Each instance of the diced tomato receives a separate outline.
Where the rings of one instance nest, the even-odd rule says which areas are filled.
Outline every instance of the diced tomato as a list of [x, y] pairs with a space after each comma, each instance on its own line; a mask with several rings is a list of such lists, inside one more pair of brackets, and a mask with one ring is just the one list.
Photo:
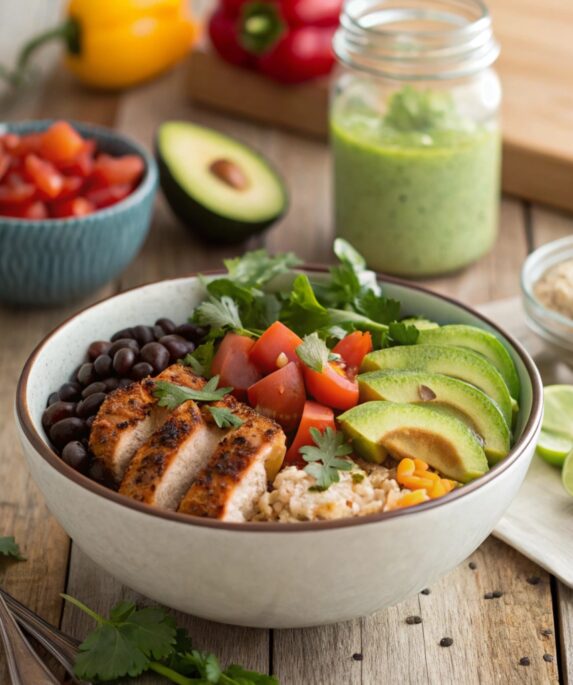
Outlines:
[[333, 349], [333, 352], [339, 354], [346, 365], [349, 372], [355, 375], [358, 371], [366, 354], [372, 351], [373, 347], [371, 334], [368, 332], [355, 331], [346, 336], [337, 343]]
[[[78, 176], [83, 178], [87, 178], [92, 174], [94, 166], [94, 160], [91, 152], [85, 149], [72, 160], [65, 162], [61, 162], [56, 165], [57, 167], [62, 173], [73, 176]], [[84, 141], [87, 143], [92, 141]]]
[[220, 375], [219, 386], [230, 386], [234, 388], [233, 394], [240, 400], [245, 400], [247, 395], [247, 389], [259, 380], [261, 375], [249, 359], [249, 354], [254, 344], [254, 339], [233, 333], [228, 333], [221, 343], [212, 361], [211, 370], [214, 375]]
[[276, 370], [279, 366], [276, 361], [283, 352], [287, 360], [299, 363], [299, 360], [295, 350], [302, 342], [301, 338], [281, 322], [277, 321], [270, 326], [261, 336], [257, 341], [251, 351], [251, 359], [262, 373], [270, 373]]
[[285, 456], [285, 463], [291, 465], [304, 466], [305, 463], [299, 451], [301, 447], [314, 444], [310, 431], [311, 427], [323, 431], [328, 427], [336, 429], [333, 410], [330, 408], [313, 401], [308, 400], [305, 403], [301, 420], [296, 435]]
[[17, 147], [20, 139], [18, 135], [14, 133], [7, 133], [0, 137], [0, 140], [5, 150], [12, 152]]
[[11, 154], [17, 157], [23, 157], [29, 154], [38, 154], [40, 149], [41, 139], [42, 134], [38, 133], [34, 133], [16, 137], [18, 141], [13, 141], [14, 145], [11, 149]]
[[52, 216], [57, 218], [76, 217], [85, 216], [94, 212], [96, 208], [90, 201], [82, 197], [76, 197], [52, 202], [50, 208]]
[[55, 163], [74, 160], [82, 151], [84, 147], [84, 140], [69, 123], [62, 121], [57, 121], [44, 132], [41, 136], [39, 151], [41, 155], [44, 159]]
[[300, 420], [306, 399], [306, 394], [302, 372], [297, 364], [290, 361], [286, 366], [271, 373], [248, 388], [248, 399], [251, 406], [261, 413], [275, 420], [288, 432], [295, 429]]
[[136, 155], [127, 155], [115, 158], [105, 154], [100, 154], [96, 159], [93, 171], [94, 180], [103, 182], [106, 185], [112, 185], [135, 184], [140, 178], [144, 170], [144, 163], [142, 158]]
[[130, 194], [133, 188], [130, 185], [124, 184], [126, 185], [114, 185], [106, 187], [92, 189], [86, 192], [85, 196], [98, 208], [102, 208], [110, 206], [122, 200]]
[[34, 219], [44, 219], [48, 217], [48, 211], [46, 205], [42, 202], [37, 201], [35, 202], [26, 202], [18, 204], [8, 205], [1, 205], [0, 214], [17, 218]]
[[26, 172], [30, 178], [43, 193], [50, 198], [54, 198], [58, 196], [62, 190], [63, 186], [63, 177], [50, 162], [46, 162], [34, 154], [28, 154], [25, 159], [25, 168]]
[[358, 383], [347, 376], [343, 368], [335, 362], [329, 362], [320, 373], [306, 366], [303, 367], [305, 383], [309, 393], [319, 402], [335, 409], [344, 410], [350, 409], [358, 403], [359, 393]]
[[58, 201], [68, 199], [77, 196], [80, 192], [84, 184], [84, 179], [78, 176], [65, 176], [63, 179], [62, 189], [58, 197]]
[[7, 172], [10, 166], [11, 160], [10, 155], [3, 153], [0, 149], [0, 182]]
[[34, 185], [30, 183], [23, 183], [0, 185], [0, 204], [18, 204], [31, 201], [36, 193], [36, 189]]

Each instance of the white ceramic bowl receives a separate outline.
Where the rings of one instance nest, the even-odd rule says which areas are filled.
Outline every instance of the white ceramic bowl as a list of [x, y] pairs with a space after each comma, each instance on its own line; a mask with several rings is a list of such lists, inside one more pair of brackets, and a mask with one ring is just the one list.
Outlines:
[[216, 621], [255, 627], [299, 627], [329, 623], [366, 615], [399, 602], [428, 586], [471, 554], [490, 533], [520, 487], [533, 454], [542, 416], [542, 384], [534, 363], [519, 344], [478, 314], [454, 301], [393, 279], [381, 280], [386, 294], [402, 301], [404, 313], [419, 314], [440, 322], [472, 324], [494, 332], [507, 346], [517, 366], [522, 385], [516, 444], [508, 457], [480, 479], [444, 497], [410, 509], [332, 522], [229, 524], [160, 511], [122, 497], [69, 468], [51, 449], [40, 423], [48, 394], [61, 385], [82, 360], [88, 344], [95, 339], [106, 339], [118, 329], [166, 316], [182, 323], [202, 296], [197, 279], [190, 277], [143, 286], [96, 304], [66, 321], [43, 340], [26, 363], [19, 384], [16, 409], [20, 436], [32, 475], [45, 497], [51, 511], [79, 547], [92, 559], [126, 585], [170, 607]]

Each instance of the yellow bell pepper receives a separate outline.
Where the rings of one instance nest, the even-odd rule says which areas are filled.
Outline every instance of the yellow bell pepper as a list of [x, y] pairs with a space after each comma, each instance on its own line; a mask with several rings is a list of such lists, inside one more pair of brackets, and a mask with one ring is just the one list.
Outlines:
[[67, 18], [64, 24], [33, 39], [22, 51], [15, 71], [11, 76], [12, 83], [20, 81], [32, 53], [47, 41], [58, 38], [64, 41], [66, 47], [65, 64], [84, 84], [104, 89], [122, 89], [152, 78], [175, 64], [187, 53], [198, 34], [197, 24], [190, 17], [185, 0], [70, 0], [67, 9]]

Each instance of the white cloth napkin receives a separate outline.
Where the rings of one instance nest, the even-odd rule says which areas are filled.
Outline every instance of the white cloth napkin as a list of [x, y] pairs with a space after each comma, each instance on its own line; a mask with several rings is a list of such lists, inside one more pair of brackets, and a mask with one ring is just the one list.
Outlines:
[[[560, 471], [535, 455], [523, 485], [510, 507], [495, 529], [494, 535], [513, 547], [558, 578], [569, 587], [573, 587], [573, 498], [563, 489]], [[479, 307], [485, 315], [497, 322], [522, 342], [536, 361], [545, 384], [564, 383], [573, 383], [573, 373], [570, 356], [556, 348], [549, 345], [527, 328], [520, 301], [514, 298]]]

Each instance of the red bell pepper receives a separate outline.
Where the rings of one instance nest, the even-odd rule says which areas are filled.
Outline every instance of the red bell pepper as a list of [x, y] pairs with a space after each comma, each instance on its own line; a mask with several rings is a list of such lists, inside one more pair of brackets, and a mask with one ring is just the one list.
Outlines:
[[211, 17], [209, 24], [209, 34], [214, 47], [223, 59], [231, 63], [259, 71], [278, 81], [285, 83], [298, 83], [328, 74], [334, 65], [334, 57], [331, 45], [333, 36], [338, 24], [342, 0], [220, 0], [219, 6]]

